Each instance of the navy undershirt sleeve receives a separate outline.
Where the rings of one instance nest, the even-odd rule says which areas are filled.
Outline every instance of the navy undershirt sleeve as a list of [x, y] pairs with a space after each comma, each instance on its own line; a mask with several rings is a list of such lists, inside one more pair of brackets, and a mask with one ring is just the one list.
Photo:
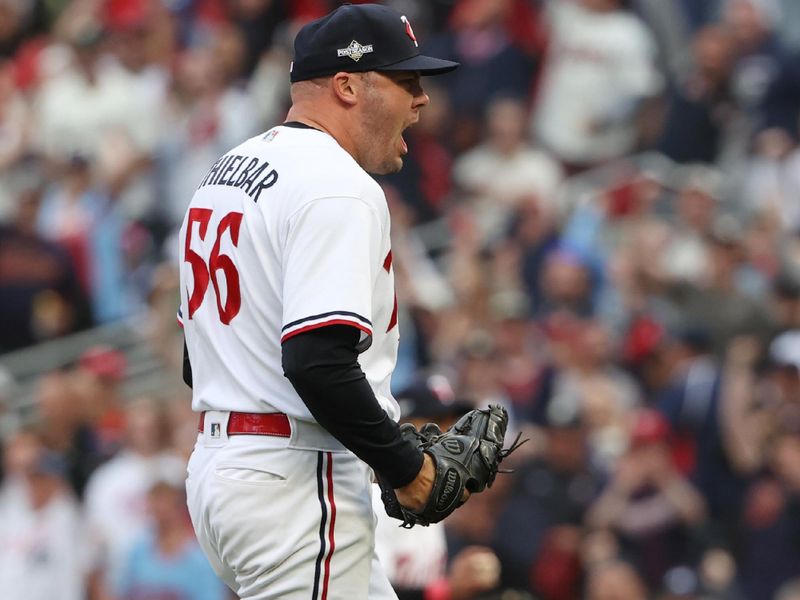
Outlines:
[[423, 453], [401, 437], [398, 426], [380, 406], [358, 362], [357, 346], [360, 335], [359, 329], [345, 325], [331, 325], [308, 331], [289, 338], [282, 344], [282, 364], [284, 373], [319, 424], [396, 488], [406, 485], [415, 478], [422, 466]]
[[191, 388], [193, 387], [193, 381], [191, 365], [188, 354], [188, 350], [187, 345], [184, 338], [183, 353], [183, 359], [182, 376], [185, 383]]

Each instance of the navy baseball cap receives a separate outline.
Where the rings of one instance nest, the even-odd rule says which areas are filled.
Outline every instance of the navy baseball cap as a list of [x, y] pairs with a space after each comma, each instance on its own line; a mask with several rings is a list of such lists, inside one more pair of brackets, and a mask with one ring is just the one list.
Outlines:
[[327, 15], [305, 25], [297, 34], [294, 44], [295, 54], [290, 73], [291, 83], [331, 75], [339, 72], [394, 71], [416, 71], [423, 75], [435, 75], [447, 73], [458, 67], [460, 63], [422, 55], [412, 28], [407, 18], [389, 7], [376, 4], [343, 5]]

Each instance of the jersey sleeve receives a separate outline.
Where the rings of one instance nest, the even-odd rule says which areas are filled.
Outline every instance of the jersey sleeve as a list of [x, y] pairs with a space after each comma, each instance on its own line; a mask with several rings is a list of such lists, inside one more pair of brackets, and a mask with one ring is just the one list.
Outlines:
[[283, 257], [283, 317], [281, 335], [281, 343], [300, 333], [328, 325], [343, 324], [358, 328], [362, 333], [358, 348], [360, 352], [370, 346], [372, 335], [372, 299], [374, 274], [377, 272], [383, 234], [378, 212], [362, 199], [351, 197], [330, 197], [317, 199], [306, 204], [290, 217]]

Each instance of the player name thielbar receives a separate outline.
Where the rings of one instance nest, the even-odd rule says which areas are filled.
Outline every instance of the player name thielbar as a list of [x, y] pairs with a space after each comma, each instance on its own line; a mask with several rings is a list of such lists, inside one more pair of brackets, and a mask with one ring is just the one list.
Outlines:
[[258, 202], [260, 195], [262, 191], [273, 186], [278, 181], [278, 172], [274, 169], [269, 169], [269, 162], [262, 161], [257, 158], [239, 155], [225, 155], [215, 163], [198, 187], [200, 188], [209, 185], [220, 185], [241, 188], [252, 198], [254, 202]]

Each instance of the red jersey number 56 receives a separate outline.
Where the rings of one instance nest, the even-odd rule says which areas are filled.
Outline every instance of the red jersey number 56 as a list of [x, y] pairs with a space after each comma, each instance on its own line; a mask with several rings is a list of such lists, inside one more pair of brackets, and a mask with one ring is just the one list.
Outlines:
[[[213, 247], [207, 261], [191, 248], [191, 241], [194, 230], [194, 222], [199, 224], [199, 238], [205, 240], [213, 210], [204, 208], [193, 208], [189, 211], [185, 243], [185, 261], [191, 265], [194, 283], [194, 287], [188, 300], [188, 318], [191, 319], [196, 311], [203, 303], [209, 282], [213, 284], [220, 321], [224, 324], [228, 325], [241, 309], [241, 300], [238, 270], [230, 256], [220, 253], [221, 238], [228, 230], [232, 246], [238, 246], [239, 235], [243, 212], [229, 212], [219, 222]], [[218, 273], [221, 269], [225, 279], [226, 296], [224, 306], [222, 302]]]

